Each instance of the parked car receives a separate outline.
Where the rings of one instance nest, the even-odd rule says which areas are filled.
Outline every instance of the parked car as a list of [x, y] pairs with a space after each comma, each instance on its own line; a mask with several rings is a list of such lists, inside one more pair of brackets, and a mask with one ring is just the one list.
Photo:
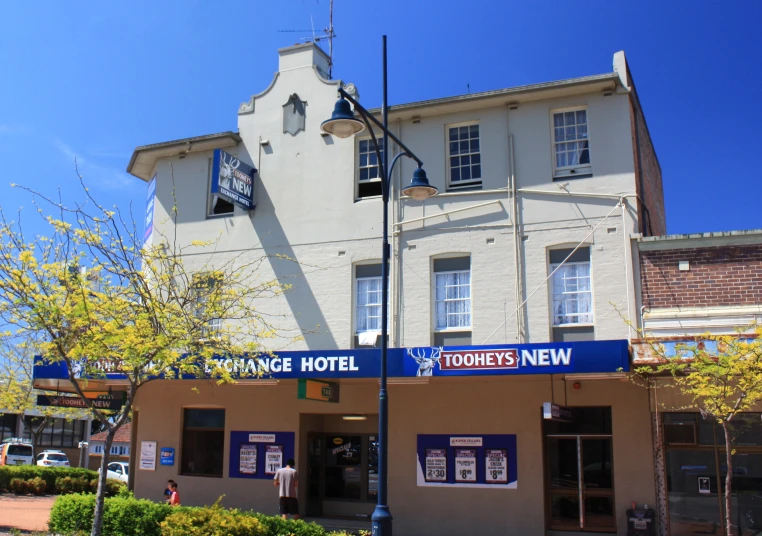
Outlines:
[[33, 465], [34, 457], [33, 446], [29, 440], [17, 438], [9, 438], [0, 443], [0, 465]]
[[70, 464], [67, 456], [63, 451], [47, 450], [37, 455], [36, 460], [36, 466], [70, 466]]
[[[126, 483], [128, 481], [129, 471], [129, 463], [125, 462], [110, 462], [107, 467], [107, 478], [119, 480]], [[98, 471], [100, 474], [100, 467]]]

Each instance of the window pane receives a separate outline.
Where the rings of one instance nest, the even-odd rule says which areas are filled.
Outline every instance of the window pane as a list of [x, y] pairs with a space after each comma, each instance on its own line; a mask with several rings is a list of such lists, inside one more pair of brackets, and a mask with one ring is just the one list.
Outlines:
[[225, 417], [225, 409], [185, 409], [185, 419], [184, 424], [185, 428], [220, 428], [224, 429]]
[[181, 468], [183, 474], [190, 474], [212, 476], [222, 476], [223, 470], [224, 431], [200, 430], [185, 430], [183, 434], [182, 457]]
[[449, 131], [449, 140], [452, 141], [456, 141], [458, 138], [458, 129], [456, 128], [450, 128]]

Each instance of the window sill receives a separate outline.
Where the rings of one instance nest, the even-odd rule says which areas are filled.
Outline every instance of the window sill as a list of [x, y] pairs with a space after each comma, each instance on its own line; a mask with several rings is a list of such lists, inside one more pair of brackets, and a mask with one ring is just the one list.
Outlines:
[[593, 173], [589, 170], [585, 170], [580, 172], [555, 175], [553, 177], [554, 182], [565, 180], [573, 180], [580, 179], [589, 178], [593, 177]]
[[472, 332], [472, 328], [473, 327], [470, 326], [466, 327], [462, 327], [440, 328], [435, 328], [432, 333], [437, 333], [460, 332]]
[[583, 327], [595, 327], [595, 323], [565, 323], [563, 324], [553, 324], [551, 327], [556, 328]]
[[223, 478], [223, 475], [213, 475], [205, 474], [185, 473], [181, 473], [179, 474], [183, 476], [196, 477], [217, 478]]
[[207, 214], [206, 219], [220, 219], [225, 218], [232, 217], [236, 214], [233, 212], [229, 213], [212, 215], [208, 215]]
[[475, 190], [482, 190], [482, 181], [475, 182], [467, 183], [460, 185], [448, 185], [446, 190], [449, 192], [470, 191]]
[[357, 197], [355, 198], [355, 202], [358, 202], [367, 200], [382, 199], [383, 195], [371, 195], [373, 196]]

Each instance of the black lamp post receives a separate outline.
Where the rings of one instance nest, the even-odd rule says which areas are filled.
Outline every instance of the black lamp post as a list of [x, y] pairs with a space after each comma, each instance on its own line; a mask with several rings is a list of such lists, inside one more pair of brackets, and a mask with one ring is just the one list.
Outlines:
[[[416, 200], [423, 200], [436, 194], [438, 190], [429, 184], [422, 166], [423, 162], [411, 151], [388, 129], [386, 35], [382, 37], [383, 45], [383, 85], [382, 124], [343, 89], [339, 88], [340, 98], [337, 102], [331, 118], [323, 122], [321, 126], [323, 131], [341, 138], [347, 138], [368, 128], [379, 163], [379, 175], [382, 181], [383, 217], [381, 339], [381, 361], [379, 403], [379, 470], [378, 501], [372, 517], [372, 536], [392, 536], [392, 516], [387, 504], [388, 456], [388, 401], [387, 384], [389, 264], [390, 252], [388, 238], [388, 204], [390, 199], [392, 170], [400, 157], [405, 156], [416, 161], [418, 166], [409, 185], [403, 189], [402, 193]], [[402, 151], [395, 155], [389, 167], [388, 162], [389, 138], [393, 139]], [[371, 123], [383, 132], [383, 156]], [[361, 118], [354, 117], [351, 105]]]

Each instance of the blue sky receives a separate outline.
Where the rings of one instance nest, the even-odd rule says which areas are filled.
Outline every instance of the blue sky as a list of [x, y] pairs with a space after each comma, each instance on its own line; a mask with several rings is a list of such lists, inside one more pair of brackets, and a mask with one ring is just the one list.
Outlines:
[[[758, 207], [759, 159], [762, 154], [762, 45], [758, 35], [762, 3], [756, 0], [611, 2], [607, 0], [501, 1], [469, 0], [360, 2], [336, 0], [334, 19], [336, 31], [334, 76], [357, 84], [367, 107], [380, 105], [380, 41], [385, 32], [389, 37], [389, 87], [391, 104], [466, 93], [467, 83], [473, 92], [612, 71], [612, 53], [625, 49], [663, 170], [669, 233], [762, 228]], [[54, 195], [59, 186], [70, 200], [77, 197], [74, 155], [91, 189], [106, 205], [133, 206], [140, 217], [145, 201], [145, 184], [124, 172], [134, 146], [235, 129], [238, 105], [268, 85], [277, 66], [276, 49], [297, 42], [307, 34], [278, 32], [291, 29], [328, 26], [328, 0], [68, 2], [45, 0], [38, 2], [5, 2], [0, 11], [0, 153], [4, 164], [0, 179], [0, 203], [6, 212], [29, 206], [29, 196], [7, 186], [15, 181]]]

